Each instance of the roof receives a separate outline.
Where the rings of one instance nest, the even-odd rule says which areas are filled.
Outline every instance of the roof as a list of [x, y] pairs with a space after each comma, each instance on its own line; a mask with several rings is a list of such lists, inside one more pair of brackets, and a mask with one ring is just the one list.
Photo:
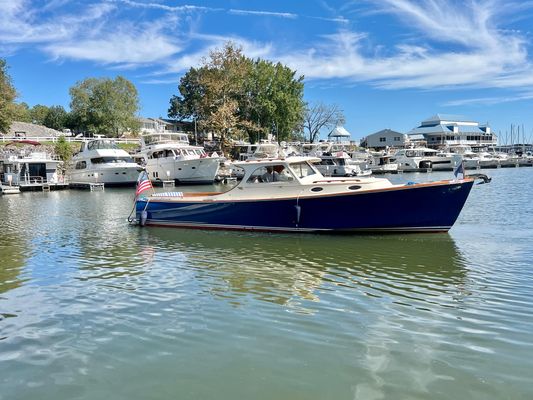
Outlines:
[[344, 127], [340, 126], [336, 126], [328, 135], [328, 137], [350, 137], [351, 135]]
[[[440, 125], [428, 126], [420, 126], [411, 130], [408, 134], [411, 136], [415, 134], [464, 134], [466, 133], [482, 135], [491, 135], [491, 133], [488, 133], [479, 126], [463, 125], [444, 125]], [[455, 126], [457, 128], [457, 132], [452, 131]]]
[[464, 116], [459, 115], [445, 114], [435, 114], [435, 115], [422, 121], [421, 125], [427, 125], [431, 123], [439, 124], [442, 121], [465, 122], [476, 122]]
[[399, 132], [389, 129], [384, 129], [377, 132], [371, 134], [367, 136], [367, 138], [376, 135], [382, 135], [389, 134], [400, 135], [400, 136], [404, 135], [403, 133]]

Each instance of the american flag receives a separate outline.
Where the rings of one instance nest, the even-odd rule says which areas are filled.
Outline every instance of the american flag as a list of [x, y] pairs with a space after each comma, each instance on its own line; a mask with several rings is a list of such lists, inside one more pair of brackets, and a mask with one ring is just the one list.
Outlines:
[[464, 162], [461, 158], [461, 160], [456, 167], [454, 171], [454, 175], [457, 180], [460, 173], [461, 174], [463, 179], [464, 179]]
[[141, 171], [141, 172], [137, 181], [137, 183], [136, 196], [140, 195], [143, 191], [153, 188], [152, 184], [148, 177], [148, 175], [146, 171]]

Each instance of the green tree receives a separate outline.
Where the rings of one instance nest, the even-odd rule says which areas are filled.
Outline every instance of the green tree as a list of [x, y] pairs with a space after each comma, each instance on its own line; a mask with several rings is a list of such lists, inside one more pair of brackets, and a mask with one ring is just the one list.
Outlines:
[[71, 112], [76, 128], [97, 134], [101, 134], [116, 137], [125, 132], [137, 133], [141, 125], [137, 117], [139, 109], [138, 93], [133, 83], [118, 75], [115, 79], [103, 78], [88, 78], [70, 88], [71, 102]]
[[39, 125], [44, 125], [44, 122], [49, 111], [49, 107], [45, 106], [46, 105], [37, 104], [30, 109], [30, 113], [32, 122]]
[[68, 114], [62, 106], [53, 106], [48, 109], [48, 111], [43, 121], [43, 125], [49, 128], [57, 130], [61, 130], [65, 128], [67, 123]]
[[19, 103], [14, 103], [13, 106], [13, 117], [14, 121], [25, 122], [30, 123], [32, 122], [31, 111], [27, 103], [23, 102]]
[[180, 80], [179, 95], [175, 95], [170, 99], [169, 117], [180, 119], [195, 119], [203, 129], [218, 132], [224, 147], [226, 139], [238, 137], [244, 132], [254, 141], [267, 134], [274, 134], [280, 140], [285, 140], [300, 127], [303, 120], [303, 77], [295, 78], [295, 72], [279, 63], [275, 64], [264, 60], [252, 60], [244, 56], [240, 48], [235, 47], [232, 43], [228, 43], [222, 50], [217, 50], [210, 53], [209, 59], [205, 60], [200, 68], [191, 68]]
[[61, 160], [66, 161], [70, 160], [73, 154], [72, 149], [70, 145], [66, 140], [64, 136], [60, 136], [56, 142], [54, 148], [55, 153], [59, 156]]
[[4, 59], [0, 59], [0, 132], [8, 132], [13, 121], [15, 112], [14, 107], [14, 101], [17, 95], [16, 91], [13, 85], [10, 77], [7, 71], [7, 64]]

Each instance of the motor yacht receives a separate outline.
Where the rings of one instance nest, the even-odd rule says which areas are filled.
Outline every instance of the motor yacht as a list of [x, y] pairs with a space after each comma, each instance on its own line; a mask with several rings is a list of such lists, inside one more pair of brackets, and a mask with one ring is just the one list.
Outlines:
[[[443, 232], [449, 230], [456, 220], [473, 186], [474, 178], [464, 176], [460, 179], [421, 183], [393, 184], [387, 179], [372, 177], [324, 177], [314, 165], [321, 159], [309, 157], [288, 157], [284, 158], [236, 162], [237, 166], [244, 170], [244, 177], [236, 186], [225, 192], [186, 192], [140, 193], [135, 202], [134, 216], [130, 216], [130, 221], [145, 226], [165, 226], [185, 228], [298, 232], [364, 232], [368, 231], [433, 232]], [[263, 179], [275, 171], [281, 179]]]
[[216, 177], [221, 164], [225, 161], [225, 157], [220, 157], [215, 153], [209, 156], [201, 146], [194, 146], [189, 144], [188, 137], [186, 133], [175, 133], [160, 132], [146, 134], [141, 137], [141, 147], [140, 152], [134, 155], [137, 162], [147, 170], [150, 180], [154, 182], [161, 182], [173, 179], [176, 183], [199, 184], [213, 183]]
[[114, 141], [109, 139], [100, 138], [83, 142], [80, 151], [74, 155], [67, 171], [68, 180], [71, 185], [82, 185], [94, 183], [102, 183], [108, 186], [128, 186], [135, 185], [140, 168], [129, 153], [122, 149], [120, 149]]

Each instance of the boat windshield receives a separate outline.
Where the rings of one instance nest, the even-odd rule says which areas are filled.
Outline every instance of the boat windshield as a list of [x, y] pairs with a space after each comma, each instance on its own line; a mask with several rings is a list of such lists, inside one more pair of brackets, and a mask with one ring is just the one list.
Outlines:
[[109, 140], [96, 140], [88, 143], [87, 148], [89, 150], [93, 150], [112, 149], [118, 149], [118, 148], [117, 144], [113, 141]]
[[94, 164], [101, 164], [120, 163], [134, 163], [133, 158], [129, 157], [99, 157], [97, 158], [92, 158], [91, 161]]
[[290, 166], [291, 169], [297, 177], [302, 178], [313, 175], [317, 174], [317, 172], [309, 163], [305, 162], [299, 162], [297, 163], [291, 163]]

